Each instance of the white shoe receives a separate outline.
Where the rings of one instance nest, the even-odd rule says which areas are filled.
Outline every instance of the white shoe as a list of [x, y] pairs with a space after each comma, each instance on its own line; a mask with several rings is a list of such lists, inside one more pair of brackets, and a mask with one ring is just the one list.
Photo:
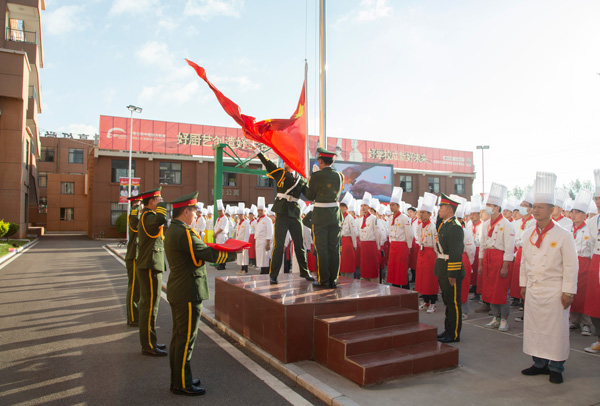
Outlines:
[[584, 352], [585, 351], [589, 353], [600, 353], [600, 341], [598, 341], [594, 343], [589, 347], [584, 348]]
[[494, 317], [490, 322], [484, 325], [485, 329], [486, 328], [494, 329], [499, 327], [501, 323], [500, 324], [500, 320]]
[[427, 310], [427, 313], [434, 313], [438, 310], [436, 310], [436, 306], [435, 304], [431, 304]]
[[462, 320], [467, 320], [468, 318], [468, 314], [463, 313], [462, 316]]
[[427, 303], [423, 302], [419, 307], [420, 310], [425, 310], [429, 308], [429, 303]]
[[578, 329], [579, 327], [579, 325], [571, 322], [569, 322], [569, 329]]
[[509, 330], [509, 328], [508, 323], [506, 319], [502, 319], [499, 326], [498, 330], [501, 331], [505, 332]]
[[523, 322], [524, 320], [523, 316], [517, 316], [516, 318], [515, 316], [515, 321], [519, 322]]
[[581, 335], [584, 336], [591, 336], [591, 330], [590, 326], [583, 326], [581, 329]]

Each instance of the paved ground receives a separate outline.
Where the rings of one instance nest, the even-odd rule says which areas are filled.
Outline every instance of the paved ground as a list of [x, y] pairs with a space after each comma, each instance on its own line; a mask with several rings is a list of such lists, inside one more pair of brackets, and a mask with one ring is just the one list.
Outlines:
[[[299, 393], [315, 405], [320, 402], [263, 364], [293, 391], [280, 395], [240, 364], [246, 357], [234, 348], [231, 356], [205, 334], [207, 326], [202, 326], [192, 363], [208, 390], [206, 397], [194, 400], [173, 396], [168, 391], [168, 362], [140, 356], [137, 332], [124, 326], [124, 299], [126, 277], [122, 265], [102, 248], [102, 243], [88, 240], [84, 237], [49, 236], [0, 270], [0, 405], [25, 404], [165, 404], [202, 401], [212, 405], [227, 404], [261, 404], [274, 405], [306, 402], [295, 397]], [[510, 405], [600, 405], [600, 356], [582, 352], [583, 348], [593, 342], [595, 337], [583, 337], [577, 331], [571, 334], [571, 355], [566, 365], [565, 384], [551, 385], [545, 377], [523, 377], [519, 371], [531, 364], [530, 358], [522, 353], [522, 324], [512, 321], [519, 311], [513, 310], [508, 334], [482, 328], [490, 318], [471, 313], [463, 328], [462, 341], [456, 345], [460, 350], [460, 368], [402, 379], [365, 389], [358, 386], [314, 362], [305, 361], [294, 364], [361, 405]], [[159, 312], [158, 333], [160, 341], [169, 342], [171, 324], [168, 303], [163, 301]], [[439, 327], [443, 325], [443, 306], [437, 314], [421, 314], [421, 321]], [[209, 270], [211, 289], [214, 285], [214, 277], [234, 274], [240, 267], [229, 265], [226, 271]], [[208, 311], [213, 310], [213, 300], [204, 302]], [[478, 305], [471, 302], [472, 310]]]

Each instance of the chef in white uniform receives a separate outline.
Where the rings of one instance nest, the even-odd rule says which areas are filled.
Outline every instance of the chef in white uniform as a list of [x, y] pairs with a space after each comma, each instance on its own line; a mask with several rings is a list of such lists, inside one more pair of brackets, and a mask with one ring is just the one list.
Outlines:
[[269, 274], [269, 270], [273, 235], [273, 222], [269, 217], [265, 215], [265, 201], [264, 197], [259, 197], [257, 204], [258, 217], [255, 227], [255, 229], [256, 264], [261, 270], [260, 274]]

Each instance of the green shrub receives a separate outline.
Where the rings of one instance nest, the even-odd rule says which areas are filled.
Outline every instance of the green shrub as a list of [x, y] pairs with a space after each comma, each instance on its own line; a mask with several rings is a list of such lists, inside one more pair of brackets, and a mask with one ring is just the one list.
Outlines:
[[20, 227], [19, 224], [14, 223], [10, 222], [8, 231], [4, 236], [8, 238], [14, 235], [18, 232]]
[[9, 231], [9, 227], [10, 223], [9, 222], [5, 222], [2, 218], [2, 220], [0, 220], [0, 237], [2, 237]]
[[117, 219], [115, 225], [117, 232], [122, 233], [120, 234], [125, 234], [127, 229], [127, 215], [126, 213], [122, 213]]

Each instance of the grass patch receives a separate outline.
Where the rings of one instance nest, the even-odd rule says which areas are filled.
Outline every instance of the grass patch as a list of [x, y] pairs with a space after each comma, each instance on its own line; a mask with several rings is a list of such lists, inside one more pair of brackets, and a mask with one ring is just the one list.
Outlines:
[[0, 257], [1, 257], [9, 253], [9, 248], [16, 248], [14, 245], [18, 246], [16, 247], [21, 247], [29, 242], [27, 239], [27, 241], [23, 240], [8, 240], [8, 242], [5, 240], [0, 240]]

